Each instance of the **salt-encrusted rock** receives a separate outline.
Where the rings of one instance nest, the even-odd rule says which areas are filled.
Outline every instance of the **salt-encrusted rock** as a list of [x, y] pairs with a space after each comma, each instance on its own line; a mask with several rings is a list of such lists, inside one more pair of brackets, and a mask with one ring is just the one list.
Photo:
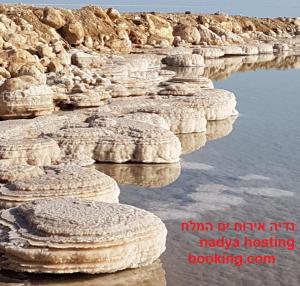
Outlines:
[[273, 54], [274, 50], [273, 52], [273, 45], [269, 44], [261, 43], [263, 44], [259, 44], [257, 47], [260, 55], [261, 54]]
[[275, 43], [273, 46], [274, 51], [279, 52], [289, 51], [290, 50], [289, 46], [285, 43]]
[[89, 54], [84, 52], [78, 51], [80, 52], [73, 53], [71, 58], [72, 62], [72, 64], [82, 68], [84, 67], [91, 68], [99, 68], [104, 65], [105, 61], [105, 57], [98, 55]]
[[89, 273], [110, 273], [129, 268], [135, 268], [153, 263], [165, 249], [165, 244], [167, 231], [161, 220], [149, 212], [126, 205], [87, 201], [70, 198], [66, 199], [53, 199], [39, 200], [10, 209], [2, 211], [0, 215], [1, 237], [0, 248], [3, 253], [2, 268], [25, 272], [60, 273], [72, 273], [76, 272]]
[[244, 55], [255, 55], [259, 54], [259, 50], [257, 46], [251, 45], [242, 45], [241, 47]]
[[56, 142], [49, 138], [42, 138], [34, 139], [13, 137], [11, 138], [0, 138], [0, 160], [5, 159], [10, 161], [15, 164], [43, 165], [49, 165], [57, 163], [60, 159], [60, 149]]
[[124, 270], [109, 274], [79, 275], [68, 275], [67, 277], [63, 277], [59, 274], [55, 275], [50, 275], [23, 273], [17, 273], [13, 271], [0, 271], [0, 282], [2, 286], [70, 286], [68, 285], [77, 286], [131, 286], [136, 285], [159, 286], [166, 286], [167, 284], [165, 276], [165, 272], [161, 263], [160, 260], [156, 260], [155, 262], [149, 265], [133, 269]]
[[89, 120], [90, 124], [71, 128], [61, 129], [51, 136], [57, 141], [65, 155], [76, 157], [84, 155], [99, 162], [110, 162], [121, 163], [130, 161], [132, 162], [155, 163], [166, 163], [177, 162], [179, 159], [181, 148], [178, 138], [170, 131], [154, 125], [121, 117], [114, 117], [110, 115], [96, 115]]
[[157, 188], [166, 186], [174, 182], [180, 175], [181, 170], [180, 163], [166, 164], [133, 164], [135, 163], [127, 164], [101, 164], [97, 163], [99, 164], [95, 164], [95, 168], [100, 171], [108, 175], [116, 180], [118, 184], [127, 185], [135, 185], [144, 187], [149, 188]]
[[205, 116], [207, 120], [222, 120], [228, 118], [232, 116], [237, 115], [236, 106], [236, 101], [235, 97], [233, 93], [225, 90], [217, 89], [202, 89], [193, 95], [185, 96], [160, 96], [175, 108], [182, 106], [198, 110], [205, 110]]
[[193, 49], [193, 53], [195, 54], [199, 54], [203, 56], [205, 58], [217, 58], [221, 57], [225, 55], [225, 51], [223, 49], [215, 47], [209, 47], [201, 46], [203, 47]]
[[205, 131], [200, 133], [196, 133], [178, 134], [177, 136], [179, 139], [181, 143], [182, 149], [182, 153], [183, 155], [192, 153], [193, 152], [200, 149], [201, 148], [206, 145], [207, 140]]
[[114, 8], [109, 8], [106, 13], [107, 13], [107, 14], [112, 21], [114, 21], [122, 17], [121, 16], [121, 15], [119, 11]]
[[200, 25], [199, 30], [201, 38], [201, 41], [206, 43], [210, 45], [220, 45], [224, 44], [224, 42], [221, 37], [205, 26], [204, 25]]
[[162, 61], [163, 63], [169, 66], [188, 67], [203, 67], [204, 65], [204, 59], [201, 55], [197, 54], [193, 54], [189, 55], [188, 54], [185, 54], [181, 55], [177, 55], [169, 56], [165, 57]]
[[192, 26], [193, 25], [179, 24], [178, 25], [174, 27], [173, 35], [176, 36], [178, 36], [187, 43], [194, 44], [199, 44], [201, 39], [201, 36], [197, 28]]
[[16, 118], [29, 117], [47, 114], [52, 113], [54, 108], [53, 101], [53, 94], [52, 90], [49, 86], [45, 85], [41, 85], [36, 79], [30, 76], [22, 76], [15, 78], [7, 79], [4, 83], [0, 88], [0, 118]]
[[25, 177], [16, 179], [9, 183], [0, 187], [0, 208], [7, 208], [14, 207], [27, 202], [38, 199], [45, 199], [55, 197], [74, 197], [104, 202], [114, 203], [118, 203], [119, 189], [116, 182], [108, 176], [96, 170], [89, 168], [84, 168], [73, 165], [68, 166], [53, 166], [40, 168], [40, 173], [33, 173], [36, 175], [29, 178]]
[[243, 55], [245, 54], [242, 48], [243, 47], [237, 46], [229, 45], [231, 46], [222, 46], [221, 48], [224, 52], [225, 56], [230, 56]]
[[66, 99], [66, 100], [61, 101], [63, 105], [72, 106], [77, 108], [90, 107], [97, 107], [102, 105], [105, 104], [105, 100], [110, 98], [111, 97], [108, 91], [107, 92], [104, 88], [98, 87], [93, 90], [89, 90], [85, 92], [69, 94]]
[[200, 108], [196, 110], [188, 107], [184, 105], [179, 105], [175, 109], [173, 103], [171, 104], [166, 100], [162, 100], [162, 96], [157, 97], [141, 97], [138, 99], [114, 100], [107, 105], [100, 109], [104, 112], [111, 112], [115, 114], [127, 114], [140, 112], [141, 113], [145, 113], [154, 114], [158, 115], [163, 118], [169, 127], [170, 130], [175, 133], [180, 133], [203, 132], [206, 130], [206, 124], [205, 113], [204, 109], [201, 110]]

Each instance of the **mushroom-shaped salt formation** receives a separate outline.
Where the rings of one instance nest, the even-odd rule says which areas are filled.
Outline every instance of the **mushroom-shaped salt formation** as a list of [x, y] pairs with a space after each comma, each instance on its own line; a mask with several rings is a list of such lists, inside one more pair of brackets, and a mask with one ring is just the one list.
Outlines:
[[155, 261], [165, 249], [167, 231], [161, 220], [149, 212], [127, 205], [87, 201], [69, 198], [68, 199], [56, 198], [57, 199], [39, 200], [25, 204], [15, 208], [4, 210], [0, 213], [0, 229], [1, 235], [0, 248], [3, 255], [1, 263], [3, 268], [22, 272], [53, 273], [110, 273], [129, 268], [134, 268], [149, 265]]
[[235, 97], [233, 93], [225, 90], [217, 89], [202, 89], [192, 95], [184, 96], [161, 96], [162, 99], [165, 100], [176, 109], [176, 108], [184, 106], [192, 109], [205, 111], [205, 116], [208, 121], [213, 120], [222, 120], [238, 114], [236, 110], [236, 101]]
[[177, 137], [170, 131], [155, 125], [139, 121], [109, 115], [105, 116], [96, 115], [95, 118], [90, 119], [89, 124], [72, 128], [61, 129], [52, 135], [66, 155], [75, 157], [82, 156], [88, 157], [100, 162], [108, 162], [119, 163], [130, 162], [157, 163], [169, 163], [178, 162], [181, 151], [181, 146]]
[[182, 54], [180, 55], [174, 55], [168, 56], [162, 59], [162, 62], [167, 65], [169, 66], [188, 67], [201, 67], [205, 66], [204, 63], [204, 57], [198, 54]]
[[14, 180], [0, 187], [0, 208], [6, 208], [13, 207], [32, 200], [56, 197], [74, 197], [98, 201], [114, 203], [118, 203], [118, 197], [120, 192], [117, 184], [114, 179], [94, 169], [72, 165], [68, 166], [51, 166], [40, 168], [40, 173], [35, 172], [33, 177], [29, 178], [27, 177]]

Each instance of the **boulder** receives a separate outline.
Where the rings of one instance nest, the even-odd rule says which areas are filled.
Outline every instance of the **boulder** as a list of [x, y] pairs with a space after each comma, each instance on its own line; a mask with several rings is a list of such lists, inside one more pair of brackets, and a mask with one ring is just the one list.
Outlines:
[[81, 44], [84, 40], [85, 33], [82, 24], [79, 22], [71, 22], [67, 24], [62, 28], [62, 37], [71, 45], [72, 45], [76, 46]]
[[194, 44], [199, 44], [201, 39], [201, 37], [200, 33], [196, 27], [189, 25], [184, 24], [180, 24], [174, 27], [173, 35], [175, 36], [178, 36], [187, 43]]
[[61, 28], [65, 25], [65, 21], [60, 11], [61, 10], [56, 9], [52, 7], [45, 7], [43, 11], [43, 16], [42, 21], [47, 25], [57, 30]]

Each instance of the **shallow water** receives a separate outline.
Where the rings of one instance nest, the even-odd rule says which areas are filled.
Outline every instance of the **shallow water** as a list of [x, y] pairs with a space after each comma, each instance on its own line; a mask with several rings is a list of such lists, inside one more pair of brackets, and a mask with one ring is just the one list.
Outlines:
[[[190, 233], [181, 233], [181, 220], [222, 221], [234, 222], [239, 221], [293, 221], [299, 224], [300, 212], [300, 163], [300, 111], [300, 70], [292, 69], [283, 71], [269, 70], [233, 74], [228, 79], [214, 82], [216, 87], [231, 90], [236, 94], [240, 116], [235, 122], [218, 123], [210, 127], [211, 133], [207, 138], [195, 135], [185, 138], [187, 154], [183, 156], [181, 164], [181, 173], [178, 175], [178, 166], [171, 165], [163, 169], [159, 166], [142, 170], [136, 166], [136, 172], [143, 172], [138, 181], [127, 181], [131, 186], [121, 186], [120, 201], [152, 211], [163, 219], [168, 229], [167, 249], [162, 259], [168, 285], [182, 286], [187, 285], [273, 285], [295, 286], [300, 285], [300, 275], [299, 270], [300, 260], [299, 253], [283, 249], [258, 249], [254, 251], [241, 248], [239, 252], [245, 255], [253, 254], [257, 255], [268, 254], [277, 256], [277, 263], [273, 265], [245, 265], [238, 267], [231, 265], [188, 265], [187, 260], [187, 252], [201, 253], [197, 243], [200, 234]], [[132, 168], [123, 178], [124, 184], [129, 173], [135, 174]], [[218, 237], [218, 233], [211, 233], [210, 237]], [[149, 180], [154, 184], [150, 189]], [[299, 237], [298, 229], [295, 238]], [[209, 252], [202, 249], [205, 255]], [[230, 237], [237, 234], [229, 233]]]

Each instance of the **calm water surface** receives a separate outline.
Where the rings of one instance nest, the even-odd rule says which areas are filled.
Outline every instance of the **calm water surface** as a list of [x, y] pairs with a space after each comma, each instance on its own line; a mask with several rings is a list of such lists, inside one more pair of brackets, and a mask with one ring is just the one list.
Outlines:
[[[252, 266], [246, 265], [239, 267], [231, 265], [192, 266], [187, 263], [186, 252], [200, 253], [197, 243], [199, 235], [181, 233], [180, 224], [183, 219], [190, 219], [206, 221], [278, 221], [291, 220], [299, 224], [300, 211], [300, 69], [282, 71], [270, 70], [234, 74], [227, 80], [214, 82], [216, 87], [231, 90], [236, 94], [240, 116], [235, 122], [231, 121], [219, 126], [211, 126], [212, 131], [211, 140], [221, 136], [224, 128], [224, 135], [232, 130], [230, 134], [217, 140], [207, 142], [200, 136], [191, 135], [184, 141], [191, 144], [191, 150], [198, 144], [199, 149], [184, 156], [181, 163], [181, 174], [176, 166], [162, 167], [148, 167], [148, 169], [124, 170], [124, 184], [128, 178], [128, 184], [143, 185], [144, 179], [144, 187], [122, 185], [120, 201], [152, 211], [163, 219], [168, 229], [167, 249], [162, 259], [168, 285], [176, 286], [193, 285], [273, 285], [295, 286], [300, 285], [300, 257], [297, 251], [293, 252], [283, 249], [251, 250], [239, 249], [239, 254], [249, 255], [268, 254], [277, 255], [277, 265]], [[133, 180], [134, 175], [142, 174], [138, 182]], [[299, 231], [296, 232], [296, 239], [299, 244]], [[212, 233], [210, 237], [217, 237], [217, 233]]]

